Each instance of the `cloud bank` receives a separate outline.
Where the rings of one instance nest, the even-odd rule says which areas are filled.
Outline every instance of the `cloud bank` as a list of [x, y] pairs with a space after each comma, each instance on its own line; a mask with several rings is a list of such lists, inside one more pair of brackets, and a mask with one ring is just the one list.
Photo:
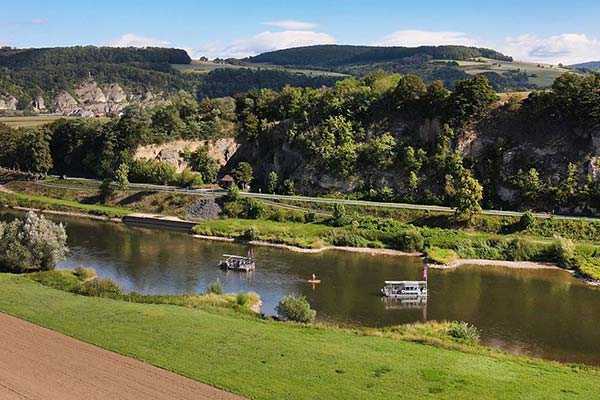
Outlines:
[[225, 58], [243, 58], [266, 52], [289, 48], [322, 44], [336, 44], [335, 38], [329, 34], [306, 30], [286, 30], [277, 32], [265, 31], [251, 37], [234, 40], [231, 44], [221, 45], [218, 43], [210, 43], [202, 46], [193, 53], [196, 55], [205, 55], [210, 58], [218, 57]]
[[414, 47], [428, 45], [436, 46], [443, 45], [454, 45], [477, 46], [479, 41], [462, 32], [446, 31], [403, 30], [399, 30], [381, 39], [375, 44], [381, 46], [395, 46]]
[[118, 38], [111, 41], [108, 45], [112, 47], [138, 47], [142, 48], [147, 47], [167, 47], [171, 46], [171, 42], [167, 41], [150, 37], [146, 37], [137, 35], [133, 33], [126, 33]]
[[506, 38], [505, 43], [500, 47], [502, 51], [512, 56], [516, 59], [528, 61], [557, 64], [557, 63], [572, 64], [600, 60], [600, 40], [580, 33], [567, 33], [546, 37], [540, 37], [530, 34]]
[[317, 24], [313, 23], [294, 20], [279, 20], [281, 21], [276, 21], [266, 22], [262, 24], [264, 25], [279, 28], [284, 30], [293, 31], [312, 30], [316, 28]]

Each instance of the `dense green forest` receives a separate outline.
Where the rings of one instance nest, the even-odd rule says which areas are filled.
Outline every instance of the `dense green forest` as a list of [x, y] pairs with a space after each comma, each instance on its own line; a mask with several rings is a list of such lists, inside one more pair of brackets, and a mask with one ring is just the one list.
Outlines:
[[339, 45], [319, 45], [288, 49], [265, 53], [248, 59], [251, 63], [266, 63], [285, 66], [327, 68], [333, 68], [347, 65], [362, 64], [372, 64], [384, 62], [421, 58], [448, 60], [465, 60], [482, 57], [504, 61], [512, 61], [512, 58], [490, 49], [460, 46], [424, 46], [411, 48], [405, 47], [382, 47]]
[[313, 77], [300, 73], [295, 73], [283, 70], [263, 69], [255, 70], [243, 68], [244, 69], [217, 69], [209, 73], [203, 80], [197, 92], [199, 98], [215, 98], [229, 96], [261, 88], [279, 90], [287, 85], [299, 87], [307, 87], [318, 88], [324, 86], [332, 86], [340, 79], [339, 77], [317, 76]]
[[[348, 78], [329, 88], [300, 88], [287, 86], [280, 90], [260, 89], [228, 99], [199, 101], [183, 92], [164, 105], [144, 110], [130, 108], [120, 117], [104, 122], [93, 120], [62, 120], [43, 128], [14, 130], [4, 126], [0, 130], [1, 140], [0, 165], [38, 172], [52, 172], [112, 179], [122, 165], [127, 165], [137, 180], [173, 182], [173, 170], [155, 163], [141, 164], [132, 160], [132, 155], [140, 144], [159, 143], [176, 139], [207, 139], [235, 135], [241, 146], [220, 174], [231, 172], [239, 183], [249, 183], [256, 190], [284, 193], [335, 194], [366, 199], [455, 205], [468, 211], [478, 207], [550, 210], [567, 210], [584, 214], [598, 214], [600, 202], [600, 76], [567, 74], [558, 79], [550, 91], [533, 92], [524, 100], [513, 97], [499, 98], [486, 78], [479, 76], [457, 82], [451, 92], [439, 80], [427, 86], [419, 76], [377, 72], [360, 79]], [[196, 153], [183, 155], [204, 181], [214, 182], [215, 171], [203, 149]]]

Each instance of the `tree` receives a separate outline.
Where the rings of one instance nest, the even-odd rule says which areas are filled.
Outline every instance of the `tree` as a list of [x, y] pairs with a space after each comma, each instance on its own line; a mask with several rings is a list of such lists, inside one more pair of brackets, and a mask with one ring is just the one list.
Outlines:
[[189, 153], [185, 153], [184, 157], [194, 171], [198, 172], [202, 177], [203, 181], [206, 183], [212, 183], [216, 182], [217, 177], [220, 167], [219, 163], [209, 155], [208, 146], [200, 146], [195, 152]]
[[452, 198], [456, 208], [455, 216], [460, 220], [471, 222], [474, 215], [481, 211], [481, 207], [480, 203], [483, 198], [483, 189], [481, 185], [469, 170], [463, 168], [456, 178], [449, 175], [446, 178], [446, 193]]
[[34, 271], [55, 269], [56, 263], [64, 259], [68, 251], [67, 244], [67, 235], [63, 225], [54, 223], [43, 216], [39, 216], [30, 211], [24, 218], [20, 218], [8, 223], [0, 223], [0, 270], [13, 273], [21, 273]]
[[123, 163], [118, 167], [118, 168], [116, 172], [115, 173], [115, 182], [119, 190], [124, 191], [128, 189], [129, 185], [128, 175], [129, 173], [129, 168], [127, 164]]
[[271, 171], [268, 176], [267, 183], [267, 192], [271, 194], [275, 194], [277, 190], [279, 182], [279, 177], [276, 171]]
[[286, 179], [285, 181], [284, 179], [283, 186], [284, 194], [289, 195], [295, 195], [295, 184], [293, 180], [291, 179]]
[[233, 176], [235, 180], [238, 185], [243, 186], [249, 185], [253, 179], [253, 169], [251, 165], [247, 162], [240, 162], [237, 167], [233, 172]]
[[450, 103], [451, 118], [456, 126], [461, 126], [468, 122], [471, 118], [479, 118], [486, 112], [491, 104], [497, 100], [497, 96], [491, 85], [486, 77], [478, 74], [474, 78], [457, 82], [456, 86], [449, 99]]
[[18, 147], [18, 152], [19, 164], [24, 170], [36, 173], [47, 173], [53, 166], [53, 161], [49, 143], [49, 133], [44, 129], [29, 129], [23, 136]]

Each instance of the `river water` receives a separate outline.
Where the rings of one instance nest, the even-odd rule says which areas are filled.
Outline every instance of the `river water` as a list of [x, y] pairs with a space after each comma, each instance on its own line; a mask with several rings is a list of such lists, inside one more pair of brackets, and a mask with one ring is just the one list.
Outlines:
[[[347, 325], [384, 326], [427, 320], [461, 320], [474, 324], [480, 329], [484, 343], [512, 352], [562, 361], [600, 365], [600, 291], [575, 279], [568, 272], [557, 270], [521, 270], [496, 267], [466, 267], [455, 270], [429, 270], [429, 299], [421, 304], [384, 301], [377, 293], [385, 280], [416, 280], [422, 276], [422, 260], [412, 257], [377, 256], [334, 251], [317, 254], [305, 254], [267, 247], [254, 247], [258, 270], [247, 274], [220, 271], [216, 266], [222, 254], [246, 254], [249, 248], [245, 245], [201, 240], [181, 233], [128, 227], [124, 225], [62, 217], [52, 218], [66, 223], [71, 252], [68, 259], [60, 264], [59, 268], [94, 267], [101, 277], [112, 278], [127, 290], [150, 294], [177, 294], [202, 292], [209, 283], [219, 279], [227, 292], [252, 291], [259, 293], [264, 303], [263, 312], [272, 314], [279, 299], [289, 293], [305, 295], [316, 310], [320, 319]], [[322, 282], [314, 287], [306, 282], [314, 272]]]

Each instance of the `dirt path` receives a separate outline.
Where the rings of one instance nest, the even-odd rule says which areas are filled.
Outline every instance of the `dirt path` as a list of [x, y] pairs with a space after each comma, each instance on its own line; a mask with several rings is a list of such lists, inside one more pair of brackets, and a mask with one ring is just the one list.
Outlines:
[[242, 400], [242, 398], [124, 356], [104, 350], [10, 316], [0, 313], [0, 399], [5, 400], [139, 400], [209, 400]]

